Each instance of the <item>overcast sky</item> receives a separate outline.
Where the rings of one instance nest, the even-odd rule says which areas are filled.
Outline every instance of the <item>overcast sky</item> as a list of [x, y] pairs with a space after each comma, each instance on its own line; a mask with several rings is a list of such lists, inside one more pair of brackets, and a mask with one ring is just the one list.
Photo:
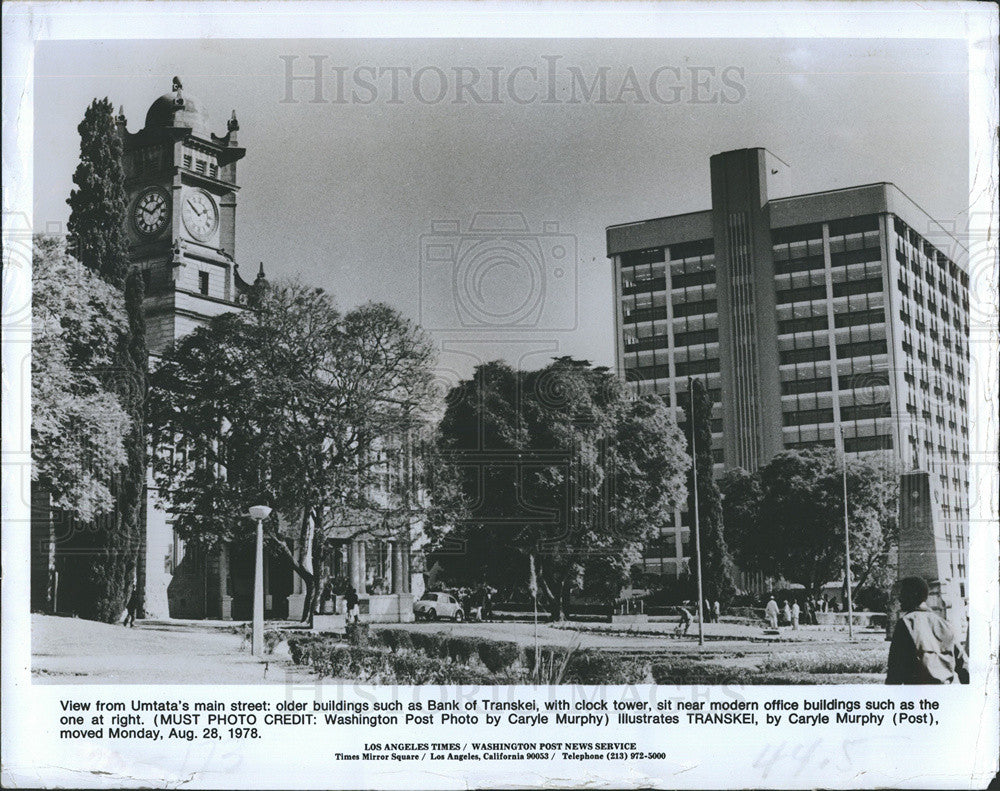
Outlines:
[[[262, 260], [270, 277], [298, 276], [335, 294], [344, 308], [369, 299], [388, 301], [433, 330], [445, 378], [466, 375], [476, 361], [501, 357], [526, 367], [542, 366], [553, 354], [569, 353], [603, 364], [613, 364], [612, 279], [603, 239], [606, 225], [709, 208], [709, 156], [727, 149], [763, 146], [791, 165], [770, 188], [773, 197], [890, 180], [944, 224], [961, 219], [968, 203], [967, 86], [965, 42], [885, 40], [435, 40], [44, 42], [37, 48], [35, 88], [35, 228], [64, 223], [78, 149], [77, 126], [90, 99], [105, 96], [124, 107], [130, 131], [141, 129], [147, 108], [180, 75], [186, 93], [201, 100], [220, 136], [234, 108], [247, 154], [238, 171], [240, 185], [236, 257], [246, 278]], [[529, 229], [497, 244], [468, 231], [476, 212], [519, 212]], [[288, 56], [296, 75], [311, 74], [316, 54], [327, 78], [318, 104], [312, 83], [296, 82], [286, 103]], [[586, 99], [575, 74], [591, 85], [603, 66], [607, 89]]]

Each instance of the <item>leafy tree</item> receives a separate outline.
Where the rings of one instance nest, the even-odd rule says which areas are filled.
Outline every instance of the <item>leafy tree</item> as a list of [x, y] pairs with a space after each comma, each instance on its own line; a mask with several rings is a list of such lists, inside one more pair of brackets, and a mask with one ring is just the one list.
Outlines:
[[[713, 460], [711, 444], [711, 419], [712, 401], [701, 380], [693, 380], [690, 396], [686, 393], [682, 401], [686, 420], [681, 427], [688, 442], [688, 454], [692, 453], [691, 442], [693, 421], [697, 450], [695, 467], [697, 475], [700, 559], [703, 582], [703, 596], [712, 601], [719, 600], [724, 606], [735, 593], [734, 566], [723, 531], [722, 506], [720, 492], [713, 475]], [[696, 574], [699, 561], [698, 552], [694, 538], [694, 487], [689, 484], [687, 509], [692, 532], [691, 545], [693, 553], [692, 575]]]
[[[734, 471], [724, 480], [727, 533], [737, 550], [737, 556], [750, 569], [801, 584], [811, 593], [818, 593], [825, 584], [842, 576], [844, 563], [843, 459], [832, 448], [818, 448], [780, 453], [753, 477], [744, 471]], [[897, 540], [896, 513], [899, 471], [896, 462], [886, 455], [874, 454], [847, 460], [848, 516], [851, 546], [852, 576], [856, 589], [888, 589], [890, 549]]]
[[140, 274], [131, 267], [125, 226], [126, 212], [122, 139], [116, 126], [111, 103], [107, 99], [91, 102], [78, 129], [81, 138], [80, 161], [73, 178], [76, 187], [68, 199], [71, 211], [68, 226], [72, 253], [83, 265], [120, 292], [128, 324], [106, 373], [108, 388], [115, 392], [130, 421], [124, 445], [126, 458], [109, 486], [115, 509], [97, 519], [88, 530], [77, 530], [66, 547], [74, 551], [73, 578], [65, 581], [66, 598], [75, 600], [81, 616], [110, 621], [120, 616], [135, 576], [141, 597], [144, 585], [142, 564], [138, 562], [144, 543], [144, 503], [146, 464], [145, 401], [147, 361], [144, 318], [142, 310], [143, 286]]
[[342, 315], [325, 292], [294, 284], [271, 286], [258, 292], [249, 311], [220, 315], [167, 350], [152, 377], [150, 417], [158, 448], [153, 470], [180, 536], [209, 548], [222, 542], [245, 540], [255, 528], [245, 516], [248, 506], [261, 499], [276, 508], [265, 529], [269, 547], [289, 560], [307, 587], [304, 617], [309, 618], [322, 583], [319, 574], [327, 537], [347, 538], [361, 534], [394, 537], [407, 530], [416, 505], [409, 471], [388, 490], [377, 484], [388, 466], [397, 470], [412, 455], [405, 438], [422, 423], [422, 407], [430, 403], [432, 349], [421, 331], [389, 306], [369, 303]]
[[[526, 591], [531, 583], [529, 569], [535, 568], [539, 596], [556, 620], [566, 616], [572, 593], [581, 592], [608, 600], [618, 595], [649, 536], [669, 515], [684, 495], [683, 475], [686, 462], [682, 438], [661, 400], [653, 398], [633, 400], [623, 386], [608, 370], [563, 356], [540, 371], [516, 372], [502, 361], [479, 365], [472, 379], [460, 383], [450, 392], [437, 439], [441, 465], [431, 492], [437, 507], [450, 507], [461, 516], [448, 524], [431, 524], [437, 550], [434, 555], [451, 580], [471, 585], [484, 580], [501, 589]], [[442, 478], [449, 484], [444, 491], [438, 483]]]
[[[60, 514], [61, 527], [57, 536], [55, 519], [48, 517], [47, 560], [45, 568], [33, 566], [33, 605], [49, 611], [56, 605], [56, 554], [66, 540], [80, 544], [80, 537], [66, 535], [67, 529], [80, 530], [100, 516], [106, 516], [114, 510], [112, 488], [115, 476], [126, 460], [125, 439], [130, 427], [129, 418], [115, 392], [108, 389], [105, 372], [111, 365], [128, 327], [119, 293], [66, 253], [63, 241], [38, 235], [34, 241], [32, 284], [32, 372], [31, 381], [32, 485], [35, 497]], [[61, 588], [72, 593], [75, 579], [71, 574]], [[62, 603], [75, 600], [63, 596]]]
[[899, 481], [902, 468], [899, 460], [889, 452], [867, 454], [848, 460], [848, 486], [851, 550], [851, 576], [854, 587], [854, 600], [874, 609], [882, 610], [891, 602], [891, 590], [895, 577], [895, 551], [899, 538], [898, 511]]
[[736, 563], [746, 569], [757, 569], [757, 545], [759, 541], [758, 530], [762, 495], [759, 477], [741, 468], [734, 468], [726, 471], [720, 480], [719, 487], [722, 500], [724, 533], [725, 539]]
[[48, 494], [51, 506], [76, 519], [86, 521], [113, 510], [112, 478], [126, 459], [124, 443], [130, 420], [114, 392], [108, 391], [102, 372], [111, 366], [128, 326], [119, 293], [67, 254], [62, 242], [51, 237], [35, 236], [32, 272], [32, 480]]

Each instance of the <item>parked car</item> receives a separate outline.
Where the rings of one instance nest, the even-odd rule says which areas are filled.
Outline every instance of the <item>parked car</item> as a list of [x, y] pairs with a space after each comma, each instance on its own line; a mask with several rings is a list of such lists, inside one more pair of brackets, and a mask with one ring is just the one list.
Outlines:
[[452, 594], [441, 592], [425, 592], [421, 598], [414, 603], [414, 612], [416, 619], [436, 620], [440, 618], [449, 618], [459, 622], [464, 620], [465, 614], [458, 600]]

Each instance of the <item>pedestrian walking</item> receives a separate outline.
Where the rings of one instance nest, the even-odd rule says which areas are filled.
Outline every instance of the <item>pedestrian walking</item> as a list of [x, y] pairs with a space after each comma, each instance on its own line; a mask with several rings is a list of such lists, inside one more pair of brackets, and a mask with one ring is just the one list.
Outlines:
[[132, 590], [126, 606], [126, 616], [123, 622], [123, 626], [131, 628], [134, 624], [138, 610], [140, 601], [138, 586], [134, 586]]
[[675, 635], [686, 635], [690, 627], [692, 620], [692, 615], [685, 607], [681, 606], [677, 608], [680, 620], [675, 630]]
[[776, 601], [772, 594], [765, 607], [765, 615], [772, 629], [778, 629], [778, 619], [779, 609]]
[[346, 610], [346, 623], [358, 623], [360, 612], [359, 605], [359, 598], [354, 586], [348, 586], [345, 596]]
[[965, 654], [950, 624], [929, 609], [926, 602], [929, 594], [928, 583], [921, 577], [908, 577], [900, 581], [899, 599], [903, 613], [896, 624], [889, 650], [886, 684], [926, 684], [969, 683]]
[[713, 622], [717, 623], [720, 621], [721, 613], [721, 608], [720, 603], [717, 599], [716, 601], [714, 601], [712, 610], [713, 616]]
[[482, 599], [482, 618], [486, 621], [493, 621], [493, 596], [497, 591], [487, 584], [484, 587]]
[[794, 600], [791, 609], [790, 616], [792, 628], [794, 630], [798, 630], [801, 610], [798, 600]]

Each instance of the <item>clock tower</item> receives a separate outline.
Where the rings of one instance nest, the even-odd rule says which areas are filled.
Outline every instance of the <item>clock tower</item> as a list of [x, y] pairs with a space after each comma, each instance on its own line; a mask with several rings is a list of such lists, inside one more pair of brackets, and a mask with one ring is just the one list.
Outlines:
[[[147, 112], [143, 128], [134, 134], [129, 132], [122, 112], [115, 121], [124, 145], [128, 229], [131, 261], [142, 273], [145, 286], [144, 308], [147, 346], [152, 357], [157, 357], [172, 343], [218, 315], [242, 309], [254, 286], [241, 278], [234, 257], [236, 232], [237, 164], [246, 153], [237, 140], [239, 126], [234, 111], [222, 136], [214, 134], [200, 103], [184, 90], [180, 80], [174, 77], [171, 91], [156, 99]], [[148, 617], [231, 618], [234, 587], [239, 588], [242, 578], [232, 581], [228, 546], [210, 553], [187, 545], [173, 532], [172, 519], [159, 502], [152, 472], [148, 471], [145, 522], [145, 544], [137, 581], [145, 590], [145, 610]]]
[[154, 355], [213, 316], [236, 309], [243, 305], [252, 286], [240, 278], [234, 258], [236, 230], [237, 164], [246, 153], [236, 140], [239, 128], [234, 111], [223, 136], [215, 135], [199, 101], [185, 91], [179, 79], [174, 77], [171, 91], [157, 98], [147, 111], [144, 127], [134, 134], [127, 131], [123, 114], [116, 120], [124, 142], [129, 237], [132, 263], [144, 274], [147, 345]]

